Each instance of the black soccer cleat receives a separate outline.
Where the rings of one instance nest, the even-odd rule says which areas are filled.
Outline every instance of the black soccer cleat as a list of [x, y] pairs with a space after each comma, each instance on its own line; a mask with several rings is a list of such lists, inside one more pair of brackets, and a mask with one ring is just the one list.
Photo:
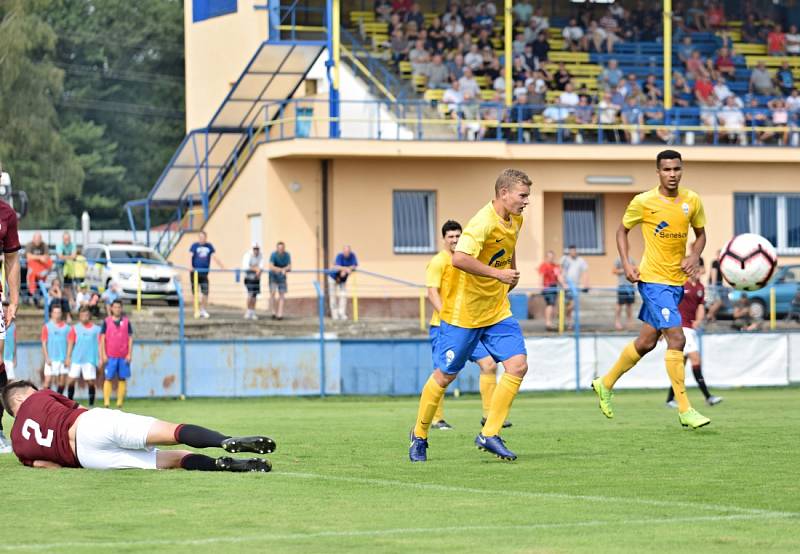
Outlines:
[[246, 436], [244, 437], [232, 437], [222, 441], [221, 447], [229, 453], [250, 452], [261, 454], [265, 454], [274, 452], [276, 448], [276, 444], [271, 438], [263, 436]]
[[[512, 427], [513, 424], [508, 420], [507, 420], [503, 422], [502, 428], [508, 428]], [[482, 417], [480, 424], [482, 428], [485, 425], [487, 417]]]
[[228, 457], [222, 457], [215, 460], [215, 465], [219, 471], [238, 472], [269, 472], [272, 468], [270, 461], [266, 459], [256, 458], [245, 459]]

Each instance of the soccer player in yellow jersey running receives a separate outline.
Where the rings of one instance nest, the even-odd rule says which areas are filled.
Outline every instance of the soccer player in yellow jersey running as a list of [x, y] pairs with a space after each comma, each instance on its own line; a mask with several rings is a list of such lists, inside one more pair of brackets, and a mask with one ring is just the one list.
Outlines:
[[480, 210], [469, 222], [457, 244], [451, 260], [456, 272], [442, 304], [440, 329], [434, 352], [434, 371], [422, 390], [416, 424], [412, 430], [409, 457], [412, 462], [427, 460], [428, 431], [438, 405], [449, 383], [453, 381], [479, 343], [483, 345], [495, 361], [503, 363], [505, 371], [492, 396], [486, 421], [475, 442], [479, 449], [489, 451], [502, 459], [514, 460], [517, 456], [507, 448], [499, 434], [527, 369], [527, 353], [519, 324], [511, 315], [508, 293], [519, 281], [514, 252], [522, 221], [521, 213], [529, 202], [531, 182], [526, 173], [508, 168], [502, 172], [495, 183], [495, 198]]
[[[452, 256], [462, 232], [462, 227], [457, 221], [449, 220], [442, 226], [442, 236], [445, 248], [431, 259], [426, 269], [426, 278], [427, 296], [434, 309], [430, 322], [429, 334], [433, 353], [437, 345], [440, 323], [439, 313], [442, 308], [442, 298], [447, 296], [449, 290], [452, 285], [453, 277], [456, 271], [452, 264]], [[478, 343], [468, 359], [477, 363], [480, 370], [479, 387], [482, 403], [483, 413], [482, 426], [485, 422], [493, 393], [497, 383], [497, 364], [483, 345]], [[444, 396], [442, 396], [431, 424], [432, 429], [449, 430], [453, 428], [444, 419]], [[512, 423], [505, 421], [503, 427], [510, 427]]]
[[[627, 279], [637, 285], [643, 301], [639, 316], [643, 323], [638, 338], [626, 346], [617, 361], [606, 375], [593, 381], [592, 386], [599, 398], [600, 409], [606, 417], [612, 418], [611, 391], [617, 380], [655, 347], [660, 335], [664, 335], [667, 345], [665, 363], [678, 406], [680, 425], [696, 428], [709, 424], [710, 420], [691, 407], [685, 389], [685, 364], [683, 352], [685, 341], [678, 305], [683, 295], [683, 285], [688, 275], [694, 275], [699, 269], [699, 259], [706, 243], [705, 227], [706, 219], [700, 197], [694, 192], [679, 186], [682, 175], [682, 160], [678, 151], [666, 150], [658, 154], [656, 161], [659, 186], [635, 196], [628, 206], [616, 235], [618, 249]], [[639, 269], [629, 263], [628, 232], [637, 224], [641, 224], [645, 243], [644, 255]], [[696, 238], [687, 256], [686, 247], [690, 225], [694, 231]]]

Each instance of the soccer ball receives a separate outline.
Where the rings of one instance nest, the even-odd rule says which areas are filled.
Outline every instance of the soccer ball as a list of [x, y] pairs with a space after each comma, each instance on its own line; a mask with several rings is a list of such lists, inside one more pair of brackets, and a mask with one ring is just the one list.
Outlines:
[[760, 289], [767, 283], [773, 274], [778, 260], [775, 248], [767, 239], [757, 234], [745, 233], [733, 237], [722, 250], [719, 260], [721, 274], [728, 283], [738, 290], [753, 291]]

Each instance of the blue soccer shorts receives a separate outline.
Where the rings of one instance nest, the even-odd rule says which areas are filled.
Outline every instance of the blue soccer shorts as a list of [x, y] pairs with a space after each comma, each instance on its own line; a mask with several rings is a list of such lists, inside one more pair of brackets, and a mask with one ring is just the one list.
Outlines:
[[[478, 342], [472, 352], [468, 357], [469, 361], [476, 362], [491, 355], [482, 343]], [[435, 358], [440, 326], [431, 326], [429, 330], [429, 334], [432, 350], [432, 354], [434, 357], [434, 367], [436, 367], [436, 362]]]
[[109, 357], [104, 370], [105, 379], [110, 380], [116, 377], [124, 380], [130, 378], [131, 372], [129, 363], [123, 358], [119, 358]]
[[433, 366], [448, 374], [457, 374], [465, 365], [468, 359], [475, 360], [480, 359], [481, 352], [475, 349], [481, 345], [485, 350], [487, 355], [491, 356], [496, 362], [501, 362], [517, 355], [527, 355], [525, 344], [520, 325], [514, 317], [509, 317], [488, 327], [474, 328], [464, 328], [452, 325], [442, 320], [433, 350]]
[[684, 293], [682, 286], [675, 286], [662, 284], [639, 282], [638, 289], [643, 301], [639, 315], [639, 319], [657, 329], [680, 327], [682, 322], [678, 307]]

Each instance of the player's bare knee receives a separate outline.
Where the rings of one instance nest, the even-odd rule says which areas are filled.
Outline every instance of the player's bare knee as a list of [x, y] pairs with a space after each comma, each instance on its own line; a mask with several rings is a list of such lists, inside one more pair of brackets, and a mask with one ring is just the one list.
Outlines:
[[434, 379], [439, 386], [446, 388], [457, 376], [457, 374], [449, 374], [445, 373], [438, 369], [436, 369], [433, 374]]
[[648, 353], [654, 349], [657, 343], [657, 337], [640, 337], [634, 342], [634, 346], [637, 352], [642, 356]]
[[478, 363], [481, 374], [492, 375], [496, 375], [498, 367], [498, 365], [493, 359], [489, 358], [485, 360], [480, 360]]
[[158, 450], [156, 458], [156, 465], [158, 470], [177, 469], [181, 468], [181, 460], [187, 455], [191, 454], [191, 451], [179, 450]]

